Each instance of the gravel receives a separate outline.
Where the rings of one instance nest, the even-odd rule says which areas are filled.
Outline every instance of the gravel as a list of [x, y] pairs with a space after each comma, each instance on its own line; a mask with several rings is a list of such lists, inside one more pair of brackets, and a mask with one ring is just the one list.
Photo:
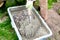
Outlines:
[[43, 27], [41, 22], [34, 12], [32, 12], [32, 10], [30, 15], [28, 14], [28, 10], [21, 10], [23, 11], [14, 12], [13, 15], [14, 20], [19, 31], [21, 35], [23, 40], [32, 40], [36, 38], [41, 37], [43, 35], [49, 34], [48, 33], [44, 26]]

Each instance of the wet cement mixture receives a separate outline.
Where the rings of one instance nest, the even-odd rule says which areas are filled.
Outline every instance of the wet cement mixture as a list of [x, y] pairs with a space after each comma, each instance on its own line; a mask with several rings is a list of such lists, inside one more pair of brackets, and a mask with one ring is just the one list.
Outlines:
[[41, 36], [48, 34], [47, 29], [46, 31], [45, 27], [43, 27], [40, 21], [36, 15], [34, 15], [36, 14], [31, 11], [31, 15], [28, 14], [28, 10], [21, 10], [23, 11], [12, 12], [14, 13], [13, 16], [14, 20], [19, 31], [22, 37], [22, 40], [32, 40]]

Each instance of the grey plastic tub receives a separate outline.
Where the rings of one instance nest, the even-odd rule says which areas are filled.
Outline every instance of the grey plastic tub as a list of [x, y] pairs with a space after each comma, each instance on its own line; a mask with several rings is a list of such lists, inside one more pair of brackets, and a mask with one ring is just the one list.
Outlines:
[[[24, 4], [23, 6], [19, 6], [11, 7], [8, 8], [8, 13], [10, 17], [12, 26], [14, 29], [19, 39], [20, 40], [22, 40], [22, 38], [18, 30], [18, 28], [17, 28], [12, 15], [13, 13], [11, 12], [15, 12], [19, 11], [24, 10], [26, 6]], [[48, 32], [48, 34], [38, 37], [40, 38], [36, 38], [33, 40], [46, 40], [48, 37], [52, 36], [52, 32], [48, 26], [43, 19], [39, 14], [34, 7], [32, 9], [39, 18], [41, 22], [47, 30]]]

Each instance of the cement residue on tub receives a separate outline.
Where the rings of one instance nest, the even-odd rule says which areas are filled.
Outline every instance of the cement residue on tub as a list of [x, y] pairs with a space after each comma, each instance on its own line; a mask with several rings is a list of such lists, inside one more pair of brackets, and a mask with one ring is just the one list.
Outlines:
[[[34, 12], [31, 11], [31, 15], [28, 14], [28, 10], [23, 10], [21, 11], [13, 12], [13, 17], [17, 27], [21, 35], [23, 40], [32, 40], [41, 36], [48, 34], [47, 30], [43, 27], [39, 19]], [[30, 18], [31, 16], [31, 20]]]

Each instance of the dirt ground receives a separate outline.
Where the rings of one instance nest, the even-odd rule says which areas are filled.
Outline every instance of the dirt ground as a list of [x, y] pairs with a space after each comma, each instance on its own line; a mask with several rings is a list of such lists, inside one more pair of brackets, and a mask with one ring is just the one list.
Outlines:
[[6, 20], [7, 16], [2, 17], [4, 18], [0, 18], [0, 23], [4, 22]]
[[49, 10], [48, 11], [48, 19], [46, 21], [48, 25], [51, 29], [53, 33], [53, 37], [52, 35], [51, 40], [60, 40], [60, 15], [58, 15], [58, 13], [52, 9], [51, 9]]

